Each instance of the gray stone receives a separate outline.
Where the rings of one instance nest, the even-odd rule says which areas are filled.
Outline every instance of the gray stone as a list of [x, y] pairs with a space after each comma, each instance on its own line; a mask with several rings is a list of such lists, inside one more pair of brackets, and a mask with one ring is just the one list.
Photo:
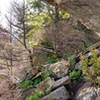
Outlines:
[[75, 69], [80, 69], [81, 71], [82, 67], [82, 62], [80, 60], [79, 62], [75, 64]]
[[65, 77], [63, 76], [67, 75], [69, 68], [69, 62], [65, 60], [62, 60], [54, 64], [52, 64], [49, 66], [49, 70], [51, 70], [56, 76], [58, 78]]
[[27, 100], [28, 97], [32, 95], [35, 90], [35, 88], [31, 88], [31, 89], [24, 90], [21, 95], [20, 100]]
[[53, 89], [58, 88], [59, 87], [70, 83], [70, 80], [68, 76], [66, 76], [54, 82]]
[[41, 99], [42, 100], [68, 100], [69, 98], [69, 94], [65, 87], [63, 86], [59, 88], [49, 94]]
[[98, 100], [98, 98], [100, 98], [100, 97], [97, 97], [100, 95], [100, 89], [99, 88], [91, 87], [84, 87], [86, 88], [81, 88], [77, 93], [75, 100]]
[[37, 89], [38, 91], [42, 91], [44, 93], [49, 93], [52, 89], [54, 82], [54, 80], [49, 77], [43, 81], [39, 84], [37, 85]]

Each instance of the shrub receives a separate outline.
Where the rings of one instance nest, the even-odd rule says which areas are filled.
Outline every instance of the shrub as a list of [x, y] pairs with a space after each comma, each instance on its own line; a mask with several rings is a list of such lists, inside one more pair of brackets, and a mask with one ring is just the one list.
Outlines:
[[36, 95], [32, 96], [31, 96], [27, 99], [30, 100], [39, 100], [38, 96]]
[[39, 98], [43, 96], [45, 94], [41, 91], [36, 91], [34, 95], [30, 96], [29, 96], [28, 100], [41, 100]]
[[82, 78], [82, 74], [81, 70], [77, 70], [75, 69], [69, 73], [69, 76], [71, 80], [76, 81], [80, 81]]
[[20, 88], [25, 89], [27, 89], [33, 87], [32, 83], [33, 84], [34, 83], [30, 80], [26, 80], [24, 81], [23, 81], [19, 84]]
[[82, 65], [82, 69], [83, 75], [84, 75], [86, 80], [88, 80], [94, 84], [95, 85], [99, 85], [100, 87], [100, 57], [98, 57], [97, 50], [93, 50], [92, 53], [92, 54], [91, 58], [86, 58], [85, 56], [81, 56]]
[[43, 71], [42, 76], [43, 81], [44, 80], [48, 78], [50, 76], [50, 72], [48, 70], [44, 70], [46, 71]]
[[47, 59], [49, 64], [56, 63], [59, 59], [57, 55], [55, 54], [48, 54], [47, 56], [49, 57]]
[[[54, 75], [53, 71], [49, 69], [44, 66], [42, 66], [42, 70], [40, 71], [42, 71], [41, 78], [43, 80], [47, 79], [49, 77], [53, 77]], [[48, 67], [49, 67], [49, 66], [48, 65]]]
[[39, 77], [33, 80], [27, 80], [20, 82], [19, 87], [23, 89], [28, 89], [34, 87], [42, 81], [42, 79], [43, 78]]
[[75, 57], [77, 56], [73, 55], [69, 57], [68, 56], [68, 60], [70, 64], [70, 66], [73, 66], [76, 62], [75, 61]]
[[33, 80], [33, 86], [35, 86], [41, 82], [43, 80], [41, 79], [43, 78], [39, 77]]

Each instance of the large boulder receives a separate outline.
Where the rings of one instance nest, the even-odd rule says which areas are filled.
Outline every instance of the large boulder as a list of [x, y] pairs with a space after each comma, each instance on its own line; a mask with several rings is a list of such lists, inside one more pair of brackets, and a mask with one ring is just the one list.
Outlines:
[[59, 78], [63, 77], [68, 74], [69, 66], [69, 62], [64, 60], [62, 60], [58, 62], [50, 65], [48, 68], [48, 69], [54, 73], [57, 78]]
[[75, 100], [100, 100], [100, 88], [98, 88], [88, 85], [89, 84], [85, 84], [81, 87], [80, 88], [76, 93]]
[[42, 100], [68, 100], [69, 98], [69, 94], [65, 87], [63, 86], [59, 88], [49, 94], [41, 99]]
[[[49, 77], [47, 78], [36, 86], [36, 88], [32, 88], [25, 90], [24, 91], [22, 95], [21, 99], [27, 100], [29, 96], [34, 95], [35, 95], [35, 92], [38, 91], [42, 92], [44, 95], [47, 94], [48, 94], [53, 90], [58, 88], [64, 85], [65, 85], [69, 84], [70, 80], [68, 76], [64, 77], [56, 81], [55, 81]], [[57, 92], [58, 92], [58, 91], [57, 90]], [[57, 100], [58, 100], [58, 99], [57, 98]]]

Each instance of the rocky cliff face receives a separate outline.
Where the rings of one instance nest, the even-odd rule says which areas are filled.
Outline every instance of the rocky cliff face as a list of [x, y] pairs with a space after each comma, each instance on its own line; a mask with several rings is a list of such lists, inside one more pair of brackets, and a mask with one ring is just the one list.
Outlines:
[[[43, 80], [34, 88], [26, 89], [28, 90], [24, 91], [21, 98], [25, 98], [20, 100], [29, 100], [27, 99], [31, 96], [35, 97], [36, 91], [40, 91], [45, 94], [41, 95], [38, 99], [32, 99], [35, 100], [100, 100], [100, 89], [97, 85], [96, 87], [92, 84], [90, 83], [92, 82], [83, 79], [79, 81], [76, 82], [72, 80], [69, 74], [70, 70], [70, 68], [73, 66], [70, 66], [69, 61], [63, 60], [57, 62], [53, 64], [51, 64], [43, 65], [45, 69], [52, 72], [53, 73], [52, 76], [50, 76], [44, 80]], [[88, 58], [90, 58], [92, 54], [91, 50], [96, 49], [97, 49], [98, 54], [98, 56], [100, 52], [99, 52], [100, 47], [100, 43], [98, 44], [96, 44], [89, 48], [85, 54], [84, 55]], [[34, 77], [37, 79], [39, 76], [40, 74], [42, 77], [43, 72], [39, 72], [37, 76], [36, 74], [37, 77]], [[77, 70], [82, 68], [83, 67], [79, 65], [78, 64], [78, 68], [74, 68], [77, 69]], [[74, 67], [77, 65], [75, 63], [75, 66]], [[78, 62], [74, 62], [76, 63]], [[80, 64], [82, 65], [82, 63]], [[77, 60], [77, 57], [76, 58]]]
[[[47, 27], [46, 34], [47, 36], [48, 34], [49, 41], [53, 41], [53, 44], [55, 41], [57, 52], [61, 52], [59, 53], [64, 56], [63, 54], [67, 51], [68, 54], [71, 50], [74, 53], [82, 51], [85, 48], [99, 41], [100, 41], [100, 9], [100, 0], [62, 0], [59, 5], [57, 6], [61, 8], [59, 9], [65, 9], [69, 14], [70, 12], [71, 17], [69, 21], [60, 21], [56, 24], [58, 24], [58, 27], [56, 31], [54, 31], [54, 26], [52, 25], [49, 27]], [[56, 4], [56, 1], [57, 0], [53, 0], [53, 2], [55, 1]], [[48, 1], [52, 1], [52, 0], [48, 0]]]
[[79, 19], [80, 20], [89, 27], [93, 29], [98, 32], [100, 32], [100, 27], [99, 29], [100, 25], [100, 0], [63, 0], [66, 2], [63, 3], [63, 7], [70, 13], [71, 13], [75, 20], [76, 18], [76, 20]]

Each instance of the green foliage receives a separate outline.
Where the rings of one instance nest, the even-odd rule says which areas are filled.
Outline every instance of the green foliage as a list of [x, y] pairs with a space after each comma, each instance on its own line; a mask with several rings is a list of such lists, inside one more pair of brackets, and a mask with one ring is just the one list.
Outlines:
[[71, 55], [73, 56], [68, 57], [68, 60], [70, 64], [70, 66], [73, 66], [75, 63], [75, 55]]
[[47, 70], [43, 72], [42, 75], [42, 79], [44, 80], [50, 76], [49, 70], [48, 72]]
[[99, 87], [100, 86], [100, 76], [96, 78], [96, 83]]
[[28, 80], [22, 81], [19, 85], [20, 88], [25, 89], [31, 88], [37, 86], [37, 84], [38, 84], [43, 80], [41, 79], [43, 78], [39, 77], [33, 80]]
[[43, 96], [45, 94], [41, 91], [36, 91], [33, 96], [29, 96], [28, 100], [41, 100], [39, 98]]
[[[30, 13], [27, 14], [27, 19], [26, 17], [27, 23], [27, 25], [30, 26], [30, 30], [31, 29], [29, 33], [28, 31], [28, 42], [31, 47], [35, 47], [38, 46], [43, 39], [42, 33], [45, 31], [45, 27], [44, 26], [50, 25], [53, 21], [54, 20], [54, 16], [53, 11], [54, 13], [54, 8], [52, 7], [49, 8], [49, 6], [47, 4], [40, 0], [30, 0], [28, 1], [30, 6], [31, 6], [31, 10]], [[66, 11], [65, 10], [61, 10], [59, 11], [59, 15], [62, 21], [63, 20], [68, 19], [70, 18], [70, 14]]]
[[[59, 58], [58, 58], [57, 54], [52, 53], [48, 53], [46, 56], [46, 59], [49, 64], [51, 64], [57, 62]], [[45, 48], [49, 49], [53, 51], [54, 50], [53, 43], [46, 38], [41, 44], [41, 46], [43, 46]]]
[[42, 97], [44, 94], [42, 91], [38, 90], [34, 93], [39, 97]]
[[34, 47], [34, 46], [38, 45], [41, 41], [42, 39], [43, 41], [43, 37], [42, 34], [44, 31], [44, 26], [50, 23], [51, 21], [51, 19], [49, 15], [47, 14], [49, 13], [43, 12], [39, 13], [41, 14], [36, 14], [38, 13], [30, 15], [27, 16], [28, 24], [28, 25], [33, 28], [31, 30], [28, 34], [28, 39], [30, 46]]
[[39, 77], [33, 80], [33, 86], [35, 86], [41, 82], [43, 80], [41, 79], [43, 78]]
[[57, 55], [55, 54], [48, 54], [48, 59], [47, 59], [49, 64], [51, 64], [57, 62], [59, 59]]
[[31, 96], [27, 99], [30, 100], [39, 100], [38, 96], [36, 95], [32, 96]]
[[83, 56], [81, 57], [82, 65], [82, 71], [86, 79], [90, 81], [91, 82], [96, 85], [96, 84], [100, 86], [100, 57], [98, 57], [97, 52], [97, 50], [93, 50], [92, 53], [92, 57], [89, 59]]
[[52, 72], [47, 70], [43, 70], [41, 76], [40, 76], [35, 79], [34, 80], [34, 76], [33, 79], [29, 80], [22, 81], [19, 85], [19, 87], [23, 89], [27, 89], [30, 88], [35, 87], [44, 80], [48, 78], [49, 77], [51, 77], [49, 76], [53, 73]]
[[63, 20], [65, 20], [70, 18], [70, 14], [66, 11], [64, 10], [60, 10], [59, 13], [60, 18]]
[[34, 83], [30, 80], [26, 80], [24, 81], [23, 81], [19, 84], [20, 88], [25, 89], [27, 89], [33, 87], [32, 83], [33, 84]]
[[41, 44], [44, 48], [53, 49], [53, 43], [46, 38], [45, 40], [41, 42]]
[[35, 10], [36, 8], [41, 9], [43, 6], [40, 0], [32, 0], [31, 4], [32, 2], [32, 6]]
[[51, 70], [43, 69], [42, 72], [41, 76], [33, 80], [33, 86], [36, 86], [41, 82], [51, 76], [52, 76], [53, 72], [49, 71]]
[[49, 77], [53, 76], [53, 72], [49, 70], [47, 70], [45, 69], [42, 74], [42, 76], [41, 76], [43, 80], [47, 79]]
[[70, 79], [76, 81], [80, 81], [82, 78], [82, 72], [79, 70], [75, 70], [75, 69], [69, 73], [69, 75]]

